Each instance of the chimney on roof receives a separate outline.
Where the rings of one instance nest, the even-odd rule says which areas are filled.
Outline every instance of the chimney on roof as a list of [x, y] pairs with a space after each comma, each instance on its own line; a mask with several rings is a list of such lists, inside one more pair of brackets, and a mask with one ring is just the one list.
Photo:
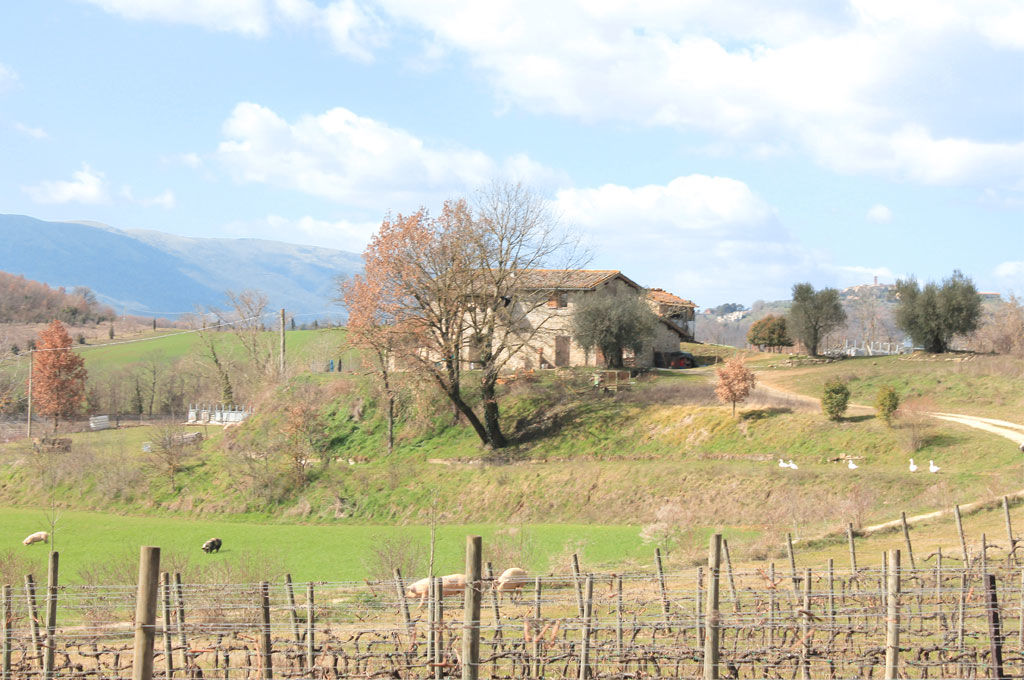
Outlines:
[[877, 275], [875, 276], [874, 277], [874, 285], [877, 286], [878, 284], [878, 279]]

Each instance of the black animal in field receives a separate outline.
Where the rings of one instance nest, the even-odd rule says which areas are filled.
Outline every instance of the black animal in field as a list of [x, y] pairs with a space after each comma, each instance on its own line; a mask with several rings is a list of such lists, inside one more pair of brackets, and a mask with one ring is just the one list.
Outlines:
[[222, 545], [222, 540], [219, 538], [211, 538], [205, 542], [202, 546], [202, 550], [207, 553], [219, 552]]

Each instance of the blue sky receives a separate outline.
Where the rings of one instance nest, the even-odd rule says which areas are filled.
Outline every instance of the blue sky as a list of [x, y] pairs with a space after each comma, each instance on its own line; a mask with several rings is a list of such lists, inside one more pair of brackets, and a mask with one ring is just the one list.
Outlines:
[[643, 285], [663, 287], [702, 305], [788, 298], [793, 282], [843, 286], [910, 275], [936, 281], [961, 268], [983, 290], [1024, 294], [1024, 4], [1018, 0], [852, 0], [848, 2], [689, 0], [645, 2], [334, 0], [56, 0], [8, 3], [0, 11], [0, 211], [56, 220], [96, 220], [122, 229], [147, 228], [185, 235], [257, 237], [360, 251], [385, 214], [436, 206], [497, 178], [523, 181], [542, 193], [567, 225], [582, 232], [593, 252], [592, 267], [620, 269]]

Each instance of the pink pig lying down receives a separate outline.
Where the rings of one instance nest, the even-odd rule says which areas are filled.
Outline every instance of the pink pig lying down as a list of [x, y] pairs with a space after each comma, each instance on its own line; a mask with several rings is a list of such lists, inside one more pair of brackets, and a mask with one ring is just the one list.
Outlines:
[[[464, 592], [466, 583], [466, 579], [464, 574], [450, 574], [442, 577], [442, 596], [446, 596]], [[429, 578], [423, 578], [409, 585], [406, 589], [406, 597], [413, 598], [420, 598], [419, 607], [422, 607], [425, 603], [429, 594]]]

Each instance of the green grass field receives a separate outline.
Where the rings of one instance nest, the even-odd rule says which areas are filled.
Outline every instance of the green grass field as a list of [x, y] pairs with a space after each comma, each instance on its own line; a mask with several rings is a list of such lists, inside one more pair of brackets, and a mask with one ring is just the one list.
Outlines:
[[[376, 551], [394, 543], [394, 549], [414, 550], [421, 558], [429, 552], [430, 530], [428, 526], [387, 526], [356, 524], [317, 525], [127, 516], [93, 512], [59, 511], [54, 548], [61, 554], [62, 583], [82, 582], [82, 569], [96, 568], [98, 563], [127, 563], [128, 574], [142, 544], [161, 546], [165, 563], [180, 564], [186, 577], [190, 568], [225, 562], [238, 564], [237, 573], [250, 574], [243, 566], [264, 563], [278, 579], [288, 572], [297, 580], [360, 580], [373, 577]], [[437, 525], [435, 562], [439, 573], [463, 572], [465, 535], [477, 534], [484, 537], [486, 559], [496, 560], [495, 569], [504, 569], [512, 555], [529, 560], [521, 565], [537, 573], [559, 568], [559, 558], [576, 551], [588, 568], [614, 568], [628, 562], [653, 561], [653, 549], [640, 539], [637, 527], [621, 525], [543, 524], [519, 525]], [[36, 575], [45, 574], [48, 545], [21, 546], [19, 541], [31, 532], [49, 529], [48, 509], [1, 509], [0, 543], [23, 557], [27, 556], [35, 566]], [[225, 542], [220, 554], [201, 553], [201, 543], [215, 535]]]

